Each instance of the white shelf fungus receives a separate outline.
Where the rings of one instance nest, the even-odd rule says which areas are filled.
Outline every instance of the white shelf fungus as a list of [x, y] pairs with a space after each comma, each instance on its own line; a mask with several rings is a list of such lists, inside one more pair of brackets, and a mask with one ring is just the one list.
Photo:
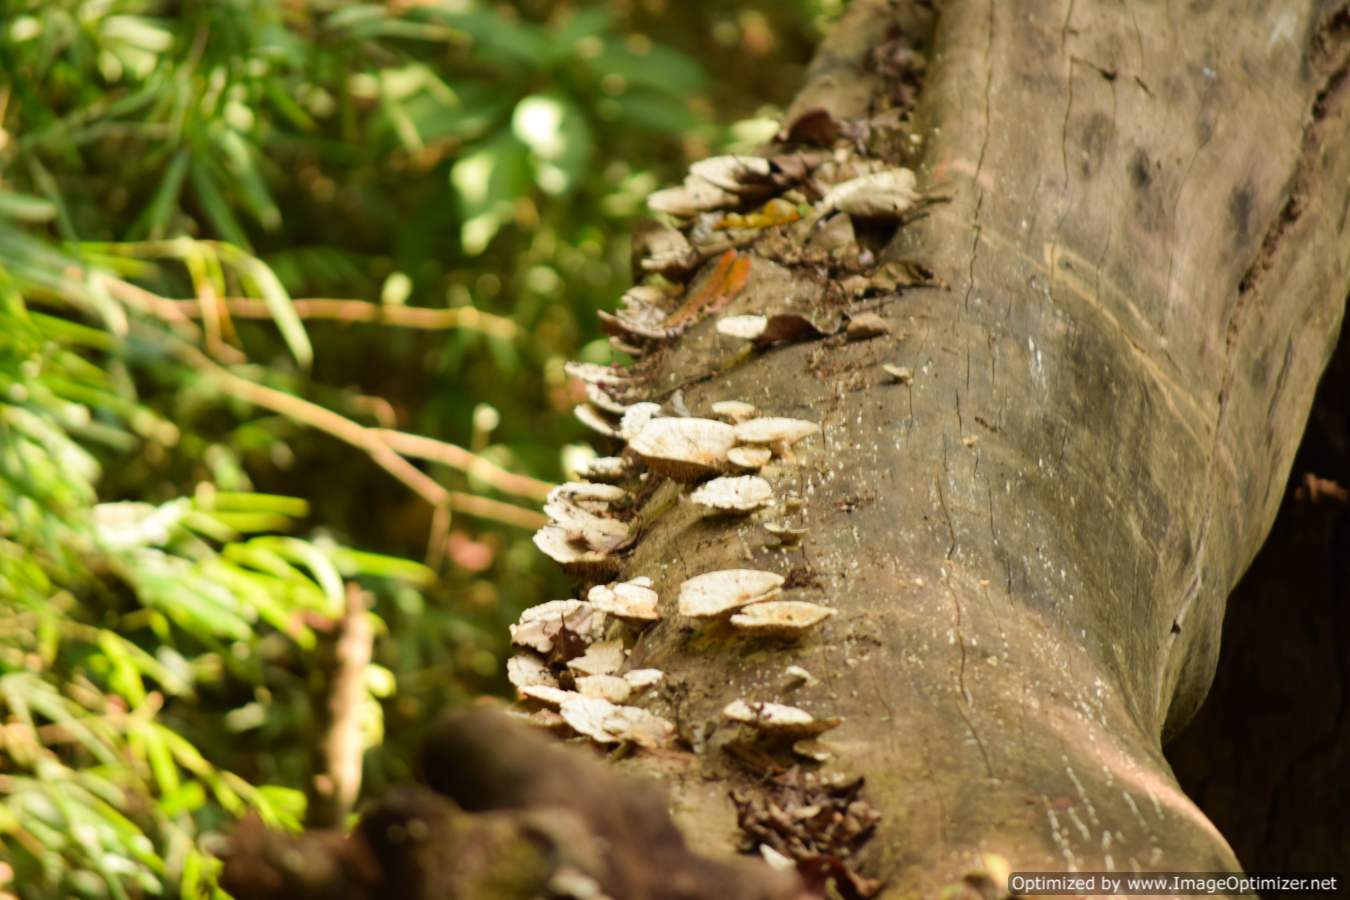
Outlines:
[[632, 687], [624, 678], [610, 674], [599, 674], [579, 677], [576, 681], [577, 691], [584, 696], [595, 697], [617, 704], [625, 702], [632, 692]]
[[815, 423], [798, 419], [782, 417], [760, 417], [739, 424], [734, 427], [735, 441], [744, 444], [778, 444], [789, 446], [809, 436], [820, 432], [820, 426]]
[[903, 168], [893, 168], [860, 176], [836, 185], [825, 194], [818, 207], [823, 212], [838, 210], [858, 217], [892, 219], [898, 218], [914, 206], [918, 199], [915, 174], [911, 171]]
[[897, 366], [890, 364], [883, 364], [882, 369], [896, 381], [902, 384], [910, 384], [913, 379], [913, 373], [910, 368]]
[[609, 437], [618, 437], [618, 432], [611, 421], [603, 414], [601, 410], [589, 403], [574, 406], [574, 415], [577, 420], [599, 434]]
[[678, 609], [681, 615], [698, 618], [710, 618], [717, 617], [752, 603], [770, 600], [779, 595], [785, 580], [783, 576], [770, 572], [746, 569], [709, 572], [686, 580], [681, 586], [678, 599]]
[[564, 628], [589, 643], [598, 640], [604, 632], [605, 615], [587, 603], [574, 599], [550, 601], [527, 609], [521, 613], [518, 623], [509, 627], [512, 642], [516, 645], [529, 648], [544, 654], [551, 652], [555, 641]]
[[576, 471], [578, 476], [594, 481], [613, 482], [623, 479], [629, 472], [631, 468], [631, 462], [623, 457], [605, 456], [590, 459], [581, 464]]
[[588, 601], [599, 611], [630, 621], [656, 621], [661, 618], [658, 608], [658, 594], [648, 586], [632, 582], [622, 582], [608, 585], [598, 585], [590, 589], [587, 595]]
[[507, 663], [507, 672], [510, 683], [519, 690], [531, 686], [539, 686], [558, 687], [557, 680], [543, 660], [530, 654], [517, 654], [509, 659]]
[[757, 471], [769, 463], [772, 457], [772, 452], [768, 447], [762, 446], [750, 445], [734, 447], [729, 451], [727, 456], [728, 462], [739, 469]]
[[664, 672], [658, 669], [648, 668], [631, 670], [621, 675], [634, 691], [640, 691], [658, 684], [664, 677]]
[[644, 460], [650, 468], [677, 480], [692, 481], [716, 472], [724, 465], [727, 453], [737, 442], [734, 427], [716, 420], [697, 418], [672, 418], [662, 417], [651, 419], [631, 442], [630, 448]]
[[720, 512], [732, 514], [748, 514], [769, 505], [773, 499], [773, 491], [767, 480], [753, 475], [718, 477], [698, 487], [691, 495], [693, 502]]
[[584, 676], [614, 674], [624, 665], [625, 653], [622, 641], [618, 639], [594, 642], [581, 656], [574, 658], [567, 663], [568, 668], [575, 674]]
[[745, 340], [755, 340], [765, 333], [768, 321], [766, 317], [761, 315], [734, 315], [721, 317], [716, 324], [717, 332], [724, 335]]
[[533, 541], [538, 549], [559, 564], [568, 573], [583, 577], [603, 577], [617, 570], [619, 560], [607, 552], [595, 549], [573, 538], [565, 528], [553, 524], [538, 530], [533, 537]]
[[727, 191], [696, 175], [688, 175], [682, 185], [657, 191], [648, 196], [647, 205], [651, 210], [681, 218], [692, 218], [700, 213], [732, 207], [740, 203], [737, 195]]
[[619, 706], [597, 697], [587, 697], [572, 693], [561, 702], [560, 711], [567, 724], [579, 733], [603, 744], [630, 742], [646, 748], [654, 748], [669, 743], [674, 734], [674, 727], [669, 722], [642, 709], [629, 706]]
[[650, 421], [660, 415], [662, 408], [660, 404], [652, 402], [639, 402], [629, 407], [622, 416], [618, 430], [621, 437], [625, 440], [632, 441]]
[[726, 400], [713, 403], [711, 407], [713, 414], [732, 423], [733, 425], [754, 417], [757, 412], [756, 407], [748, 402], [735, 400]]
[[796, 636], [823, 622], [836, 614], [836, 610], [804, 601], [773, 601], [758, 603], [744, 607], [731, 617], [730, 622], [733, 627], [753, 633], [780, 636]]
[[574, 696], [575, 692], [568, 691], [554, 686], [540, 685], [527, 685], [519, 689], [520, 696], [557, 709], [569, 696]]
[[721, 189], [739, 194], [760, 192], [770, 185], [772, 166], [767, 158], [742, 155], [724, 155], [705, 158], [690, 165], [690, 173]]
[[748, 702], [744, 700], [737, 700], [723, 708], [722, 717], [726, 720], [748, 725], [762, 732], [787, 737], [812, 737], [839, 725], [839, 719], [818, 719], [800, 708], [769, 702]]

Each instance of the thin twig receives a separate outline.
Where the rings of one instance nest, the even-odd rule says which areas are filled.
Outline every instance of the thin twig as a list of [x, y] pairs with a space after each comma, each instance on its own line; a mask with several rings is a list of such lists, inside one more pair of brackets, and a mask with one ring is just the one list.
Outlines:
[[455, 512], [508, 524], [531, 530], [538, 530], [548, 523], [547, 517], [542, 513], [513, 504], [464, 492], [451, 491], [449, 501], [450, 509]]
[[471, 477], [479, 479], [493, 487], [504, 492], [541, 501], [545, 500], [554, 485], [531, 477], [510, 472], [487, 459], [457, 445], [418, 435], [387, 429], [371, 429], [395, 451], [407, 456], [442, 464], [464, 472]]
[[312, 782], [314, 794], [308, 807], [308, 826], [318, 828], [339, 826], [352, 808], [360, 789], [364, 750], [361, 725], [361, 713], [367, 670], [372, 658], [373, 631], [367, 612], [370, 597], [353, 583], [348, 583], [344, 613], [338, 624], [338, 632], [332, 646], [332, 665], [329, 674], [325, 729], [318, 748], [319, 765]]
[[[325, 319], [348, 323], [370, 323], [414, 329], [436, 331], [456, 329], [474, 330], [506, 340], [514, 340], [520, 337], [520, 327], [511, 319], [485, 312], [471, 306], [444, 309], [423, 307], [395, 306], [351, 299], [319, 298], [298, 298], [291, 302], [299, 318], [308, 320]], [[223, 297], [224, 309], [231, 317], [247, 319], [271, 319], [272, 315], [265, 301], [244, 297]], [[176, 311], [187, 317], [200, 318], [205, 314], [197, 300], [174, 300]]]
[[454, 511], [519, 527], [535, 529], [547, 524], [543, 514], [512, 504], [446, 489], [399, 454], [384, 438], [385, 430], [367, 427], [305, 399], [243, 378], [217, 364], [196, 347], [184, 342], [173, 342], [172, 350], [178, 357], [211, 379], [219, 389], [237, 398], [329, 434], [366, 452], [375, 463], [399, 480], [435, 508], [447, 506]]

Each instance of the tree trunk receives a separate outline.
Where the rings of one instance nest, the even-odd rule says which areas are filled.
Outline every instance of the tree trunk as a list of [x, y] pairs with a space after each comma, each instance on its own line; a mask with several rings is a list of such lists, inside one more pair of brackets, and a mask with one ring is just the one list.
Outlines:
[[[653, 709], [674, 720], [692, 751], [638, 755], [626, 767], [667, 782], [679, 820], [698, 847], [726, 850], [740, 840], [730, 790], [763, 791], [763, 780], [720, 742], [719, 712], [734, 699], [781, 702], [844, 721], [823, 740], [834, 755], [822, 770], [865, 775], [867, 801], [882, 814], [860, 868], [888, 880], [887, 894], [932, 896], [988, 851], [1019, 869], [1237, 869], [1226, 841], [1178, 787], [1160, 748], [1196, 712], [1214, 672], [1225, 599], [1270, 529], [1319, 376], [1334, 346], [1350, 282], [1347, 233], [1349, 6], [1343, 3], [1003, 3], [967, 0], [904, 4], [857, 0], [821, 53], [789, 122], [823, 107], [861, 153], [913, 168], [935, 202], [888, 241], [878, 261], [915, 260], [936, 274], [935, 284], [852, 302], [845, 313], [876, 312], [894, 329], [883, 337], [787, 342], [743, 361], [709, 316], [646, 360], [654, 399], [705, 417], [716, 400], [749, 400], [763, 413], [818, 421], [824, 434], [796, 448], [797, 465], [768, 476], [778, 494], [796, 495], [807, 535], [785, 548], [757, 522], [704, 519], [683, 503], [649, 522], [621, 575], [651, 577], [663, 599], [700, 572], [749, 567], [788, 575], [789, 596], [837, 608], [838, 615], [797, 645], [754, 642], [670, 616], [639, 638], [630, 665], [664, 669], [669, 687]], [[837, 311], [837, 274], [755, 244], [747, 285], [718, 316], [793, 307], [822, 317]], [[886, 63], [906, 41], [925, 52], [928, 70], [912, 117], [887, 112], [902, 93]], [[791, 688], [787, 666], [805, 667], [817, 681]], [[913, 370], [907, 385], [886, 375], [886, 363]], [[646, 508], [669, 502], [674, 486], [661, 487]]]

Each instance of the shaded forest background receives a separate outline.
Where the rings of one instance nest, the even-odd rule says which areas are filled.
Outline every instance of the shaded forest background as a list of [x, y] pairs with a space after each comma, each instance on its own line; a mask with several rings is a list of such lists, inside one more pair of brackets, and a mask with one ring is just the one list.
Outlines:
[[[375, 642], [358, 697], [364, 797], [409, 777], [419, 737], [438, 711], [505, 690], [506, 626], [525, 607], [570, 594], [569, 585], [529, 542], [544, 493], [593, 453], [570, 408], [585, 396], [562, 363], [616, 359], [594, 320], [630, 283], [628, 230], [649, 191], [678, 180], [689, 161], [767, 140], [838, 0], [685, 4], [654, 0], [584, 3], [391, 0], [381, 5], [315, 0], [30, 0], [9, 4], [0, 40], [0, 897], [215, 896], [219, 836], [250, 809], [281, 828], [301, 825], [315, 777], [330, 775], [322, 746], [336, 638], [360, 596]], [[1275, 538], [1234, 600], [1216, 695], [1172, 752], [1182, 778], [1253, 869], [1296, 868], [1320, 839], [1300, 824], [1348, 819], [1347, 746], [1350, 727], [1350, 526], [1345, 341], [1296, 468]]]

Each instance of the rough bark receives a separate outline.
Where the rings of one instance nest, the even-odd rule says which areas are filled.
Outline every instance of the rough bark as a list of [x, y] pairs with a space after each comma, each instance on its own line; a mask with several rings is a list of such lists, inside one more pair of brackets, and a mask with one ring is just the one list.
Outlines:
[[[1225, 600], [1271, 526], [1318, 377], [1334, 345], [1350, 280], [1345, 229], [1349, 166], [1345, 4], [992, 3], [941, 3], [926, 35], [924, 11], [858, 2], [817, 66], [810, 101], [844, 122], [869, 121], [866, 148], [917, 168], [921, 187], [951, 197], [902, 229], [881, 258], [920, 259], [945, 283], [867, 301], [896, 328], [892, 336], [852, 343], [839, 338], [782, 346], [726, 370], [731, 351], [704, 320], [654, 361], [655, 400], [680, 396], [695, 416], [719, 399], [748, 399], [767, 413], [820, 421], [824, 439], [798, 453], [800, 469], [780, 490], [796, 489], [809, 532], [799, 548], [782, 548], [757, 524], [735, 526], [699, 518], [681, 505], [650, 524], [622, 574], [651, 576], [664, 597], [697, 573], [746, 565], [793, 575], [794, 595], [836, 607], [840, 614], [801, 646], [750, 645], [720, 633], [664, 622], [639, 640], [632, 665], [664, 668], [672, 685], [663, 708], [698, 752], [641, 757], [632, 766], [667, 780], [686, 831], [707, 848], [737, 843], [730, 787], [754, 788], [758, 780], [720, 750], [711, 727], [734, 698], [784, 701], [845, 721], [828, 739], [837, 755], [826, 770], [862, 773], [883, 820], [863, 867], [889, 880], [890, 893], [928, 895], [959, 878], [979, 850], [997, 852], [1019, 869], [1237, 868], [1225, 840], [1177, 786], [1160, 747], [1196, 711], [1213, 674]], [[929, 51], [928, 73], [912, 124], [878, 114], [886, 79], [863, 72], [899, 21]], [[805, 308], [829, 302], [820, 274], [755, 256], [748, 285], [724, 313], [758, 312], [790, 294]], [[911, 367], [912, 385], [887, 384], [883, 362]], [[782, 671], [802, 665], [820, 680], [792, 690]]]

